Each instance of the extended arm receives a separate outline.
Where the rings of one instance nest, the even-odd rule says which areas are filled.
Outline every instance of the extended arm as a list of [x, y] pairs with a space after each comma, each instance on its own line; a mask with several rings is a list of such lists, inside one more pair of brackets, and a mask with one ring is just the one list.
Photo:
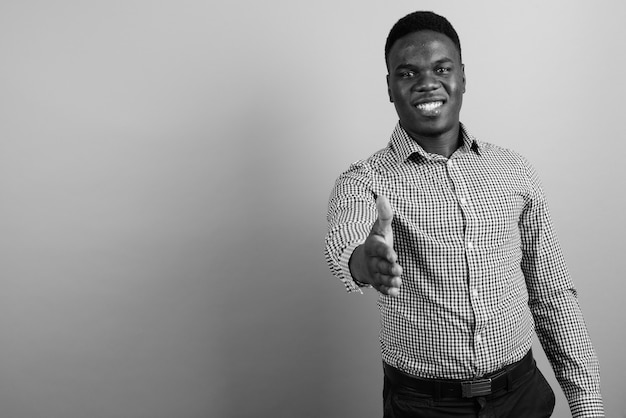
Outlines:
[[360, 287], [371, 286], [385, 294], [397, 295], [401, 282], [402, 269], [397, 262], [397, 256], [393, 248], [393, 233], [392, 229], [393, 211], [386, 197], [376, 195], [371, 181], [372, 177], [366, 166], [355, 164], [350, 170], [339, 177], [331, 194], [328, 212], [328, 233], [326, 237], [325, 256], [333, 274], [341, 280], [349, 291], [360, 291]]

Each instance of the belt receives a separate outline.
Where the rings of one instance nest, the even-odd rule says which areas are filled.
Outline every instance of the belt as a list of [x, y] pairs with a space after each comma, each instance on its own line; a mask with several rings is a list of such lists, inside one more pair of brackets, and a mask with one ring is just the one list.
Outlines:
[[383, 362], [385, 375], [393, 385], [408, 387], [413, 389], [422, 394], [428, 395], [438, 398], [469, 398], [489, 395], [499, 390], [509, 388], [535, 367], [535, 362], [532, 354], [532, 349], [521, 360], [506, 367], [498, 371], [487, 375], [481, 378], [472, 380], [451, 380], [425, 379], [413, 376], [403, 372]]

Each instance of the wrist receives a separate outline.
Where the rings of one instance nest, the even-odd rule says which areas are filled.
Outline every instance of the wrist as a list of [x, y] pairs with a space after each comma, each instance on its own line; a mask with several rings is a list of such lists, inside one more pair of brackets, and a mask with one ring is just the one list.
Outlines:
[[356, 247], [353, 252], [349, 260], [348, 264], [350, 272], [352, 279], [358, 284], [356, 285], [367, 286], [371, 285], [371, 283], [368, 279], [367, 274], [364, 274], [363, 269], [364, 261], [364, 248], [363, 244]]

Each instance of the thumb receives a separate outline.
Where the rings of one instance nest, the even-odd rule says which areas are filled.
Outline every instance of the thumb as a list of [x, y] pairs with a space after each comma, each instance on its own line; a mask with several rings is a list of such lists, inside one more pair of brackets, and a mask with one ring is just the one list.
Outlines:
[[374, 226], [373, 231], [375, 234], [380, 235], [386, 238], [392, 236], [392, 228], [391, 226], [394, 214], [388, 199], [384, 195], [379, 195], [376, 201], [376, 204], [378, 216], [377, 221]]

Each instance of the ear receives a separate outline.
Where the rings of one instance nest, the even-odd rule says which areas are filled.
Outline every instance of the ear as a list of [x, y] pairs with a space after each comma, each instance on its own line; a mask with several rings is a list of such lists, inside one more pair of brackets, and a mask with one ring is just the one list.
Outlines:
[[389, 98], [389, 100], [392, 104], [394, 101], [392, 95], [390, 86], [389, 85], [389, 74], [387, 74], [386, 78], [388, 94]]
[[462, 77], [463, 89], [463, 93], [465, 93], [466, 89], [466, 83], [465, 68], [463, 63], [461, 66]]

